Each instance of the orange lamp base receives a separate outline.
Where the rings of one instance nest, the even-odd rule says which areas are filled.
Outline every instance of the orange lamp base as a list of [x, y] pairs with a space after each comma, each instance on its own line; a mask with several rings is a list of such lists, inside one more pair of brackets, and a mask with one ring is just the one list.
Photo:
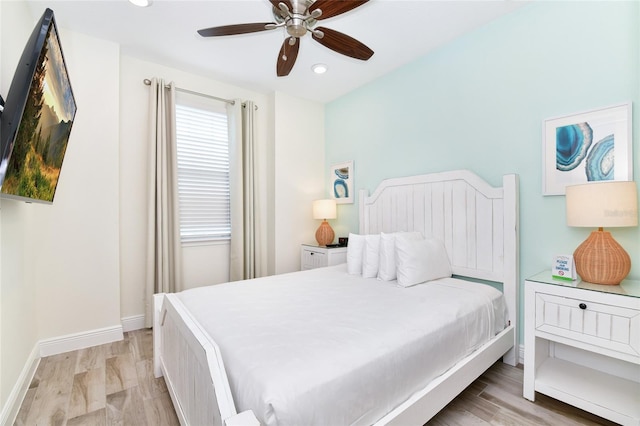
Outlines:
[[603, 231], [601, 227], [598, 231], [593, 231], [587, 239], [575, 250], [574, 255], [575, 264], [577, 273], [584, 281], [592, 283], [610, 285], [617, 285], [629, 274], [631, 267], [631, 260], [628, 254], [609, 232]]
[[332, 243], [335, 237], [335, 233], [327, 221], [323, 219], [323, 221], [317, 230], [315, 236], [319, 246], [325, 246]]

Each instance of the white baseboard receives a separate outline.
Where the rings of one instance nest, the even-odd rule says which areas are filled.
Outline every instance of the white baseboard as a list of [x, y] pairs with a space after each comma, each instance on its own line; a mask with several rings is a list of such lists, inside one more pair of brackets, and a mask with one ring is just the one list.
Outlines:
[[14, 424], [22, 404], [38, 366], [40, 361], [40, 350], [37, 342], [28, 358], [20, 375], [0, 413], [0, 425], [10, 425]]
[[49, 356], [103, 344], [118, 341], [123, 339], [123, 326], [119, 325], [95, 330], [42, 340], [39, 343], [41, 357]]
[[145, 315], [135, 315], [137, 316], [132, 316], [120, 319], [123, 327], [123, 331], [126, 332], [138, 330], [145, 328]]

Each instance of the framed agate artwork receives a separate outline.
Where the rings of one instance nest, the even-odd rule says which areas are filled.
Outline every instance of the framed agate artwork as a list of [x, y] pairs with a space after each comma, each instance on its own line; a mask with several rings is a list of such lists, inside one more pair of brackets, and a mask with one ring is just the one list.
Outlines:
[[632, 107], [631, 102], [622, 104], [565, 116], [547, 119], [543, 123], [543, 195], [565, 195], [565, 186], [595, 181], [611, 180], [622, 181], [629, 181], [633, 179], [632, 160], [632, 131], [631, 127]]
[[331, 194], [331, 198], [335, 199], [337, 204], [345, 204], [354, 202], [354, 168], [353, 161], [349, 161], [343, 163], [335, 164], [330, 167], [329, 176], [329, 182]]

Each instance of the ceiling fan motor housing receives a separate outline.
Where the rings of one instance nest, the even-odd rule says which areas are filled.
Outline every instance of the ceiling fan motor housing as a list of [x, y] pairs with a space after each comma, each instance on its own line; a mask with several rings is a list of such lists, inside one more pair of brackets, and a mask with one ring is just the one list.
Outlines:
[[289, 10], [289, 13], [285, 12], [288, 10], [288, 6], [278, 8], [274, 6], [272, 11], [276, 23], [280, 24], [285, 23], [285, 25], [287, 32], [290, 36], [299, 38], [304, 36], [309, 31], [310, 31], [317, 22], [312, 16], [305, 13], [313, 2], [315, 0], [290, 0], [291, 5], [293, 10]]
[[290, 36], [299, 38], [303, 36], [307, 33], [307, 23], [305, 20], [298, 17], [295, 14], [289, 21], [286, 26], [287, 32]]

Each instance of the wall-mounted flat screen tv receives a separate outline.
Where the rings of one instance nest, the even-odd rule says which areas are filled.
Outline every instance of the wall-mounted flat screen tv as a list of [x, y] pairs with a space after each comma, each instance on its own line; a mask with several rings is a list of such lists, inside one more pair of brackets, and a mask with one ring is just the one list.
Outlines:
[[53, 202], [71, 130], [77, 109], [52, 10], [46, 9], [26, 44], [12, 80], [0, 120], [0, 147], [2, 155], [0, 163], [0, 196], [26, 201]]

